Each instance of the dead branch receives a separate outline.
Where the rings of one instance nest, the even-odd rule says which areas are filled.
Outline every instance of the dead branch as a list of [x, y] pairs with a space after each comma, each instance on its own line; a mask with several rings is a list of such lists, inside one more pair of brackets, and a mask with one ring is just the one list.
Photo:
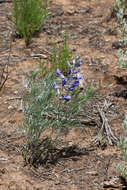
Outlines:
[[[102, 126], [99, 132], [100, 133], [103, 135], [104, 135], [104, 133], [107, 138], [110, 145], [112, 145], [116, 144], [118, 140], [113, 133], [113, 131], [112, 131], [108, 122], [108, 120], [105, 115], [102, 109], [98, 106], [98, 111], [102, 121]], [[97, 138], [94, 140], [96, 141], [99, 139]]]
[[9, 52], [8, 59], [7, 58], [7, 63], [4, 63], [6, 64], [2, 67], [4, 68], [1, 68], [2, 72], [1, 71], [0, 82], [0, 91], [1, 91], [3, 87], [5, 84], [5, 83], [7, 80], [9, 76], [9, 73], [8, 68], [10, 60], [10, 56], [12, 45], [12, 38], [10, 42]]
[[8, 64], [5, 64], [4, 68], [2, 69], [2, 73], [0, 79], [0, 91], [1, 91], [4, 85], [8, 78]]

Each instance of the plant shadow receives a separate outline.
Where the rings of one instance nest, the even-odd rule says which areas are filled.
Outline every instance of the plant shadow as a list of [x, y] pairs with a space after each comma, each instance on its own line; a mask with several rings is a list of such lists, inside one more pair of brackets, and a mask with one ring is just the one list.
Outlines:
[[74, 161], [76, 161], [80, 159], [80, 156], [87, 155], [89, 155], [89, 150], [85, 149], [87, 148], [83, 148], [81, 149], [76, 146], [78, 145], [74, 145], [70, 146], [64, 147], [60, 149], [58, 149], [54, 147], [44, 147], [43, 145], [43, 149], [41, 146], [41, 148], [32, 150], [32, 153], [30, 154], [28, 153], [27, 157], [25, 159], [25, 165], [29, 164], [35, 167], [37, 167], [41, 165], [48, 167], [50, 165], [56, 165], [60, 160], [70, 158]]

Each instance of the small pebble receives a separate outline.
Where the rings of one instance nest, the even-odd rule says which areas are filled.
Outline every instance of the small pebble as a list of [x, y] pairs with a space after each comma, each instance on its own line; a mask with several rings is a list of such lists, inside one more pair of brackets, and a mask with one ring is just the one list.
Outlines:
[[14, 94], [17, 95], [18, 93], [18, 91], [14, 91]]
[[13, 106], [9, 105], [11, 106], [8, 106], [9, 111], [10, 110], [14, 109]]
[[121, 48], [122, 47], [123, 47], [120, 41], [119, 40], [115, 40], [112, 44], [112, 48], [117, 49]]
[[75, 12], [75, 10], [69, 10], [66, 12], [70, 15], [73, 15]]

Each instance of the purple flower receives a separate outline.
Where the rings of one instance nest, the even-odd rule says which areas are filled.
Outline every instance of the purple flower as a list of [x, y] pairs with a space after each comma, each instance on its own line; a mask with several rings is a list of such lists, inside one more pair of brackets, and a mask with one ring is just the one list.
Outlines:
[[79, 65], [80, 67], [83, 63], [82, 60], [80, 60]]
[[68, 101], [72, 98], [69, 96], [64, 96], [64, 98], [67, 102]]
[[73, 91], [75, 87], [70, 87], [68, 88], [64, 89], [68, 91]]
[[69, 68], [69, 70], [68, 74], [71, 75], [73, 74], [73, 68]]
[[79, 67], [84, 63], [80, 60], [80, 56], [76, 56], [76, 57], [77, 58], [73, 59], [72, 63], [73, 61], [73, 67], [76, 68], [74, 67]]
[[[75, 80], [79, 80], [83, 78], [83, 76], [81, 75], [77, 76], [74, 76], [73, 79]], [[72, 84], [71, 82], [70, 84]]]
[[80, 75], [76, 77], [78, 80], [82, 79], [83, 77], [84, 76]]
[[72, 67], [69, 61], [67, 61], [67, 64], [70, 69]]
[[59, 97], [60, 100], [64, 100], [68, 101], [72, 98], [69, 96], [63, 95]]
[[69, 68], [69, 70], [68, 74], [71, 75], [73, 72], [73, 68], [69, 61], [67, 61], [67, 64]]
[[79, 80], [76, 80], [72, 85], [71, 87], [75, 87], [79, 85]]
[[79, 80], [74, 81], [76, 82], [70, 83], [72, 84], [71, 87], [65, 89], [68, 91], [72, 91], [76, 88], [75, 87], [79, 85]]
[[53, 84], [53, 86], [56, 90], [57, 89], [59, 88], [57, 84], [56, 83], [55, 81]]
[[77, 69], [77, 70], [73, 72], [75, 74], [81, 71], [79, 70], [81, 69]]
[[63, 79], [62, 82], [62, 86], [64, 86], [66, 84], [67, 80], [68, 79]]
[[75, 63], [74, 67], [80, 67], [83, 63], [81, 60], [76, 62]]
[[57, 67], [56, 72], [56, 74], [61, 75], [61, 73], [59, 69]]
[[62, 79], [65, 78], [63, 74], [62, 74], [58, 68], [56, 70], [56, 74], [60, 76]]

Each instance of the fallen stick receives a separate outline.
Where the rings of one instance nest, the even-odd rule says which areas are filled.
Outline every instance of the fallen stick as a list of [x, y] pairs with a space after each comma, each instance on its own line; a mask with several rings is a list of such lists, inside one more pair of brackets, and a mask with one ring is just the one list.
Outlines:
[[[105, 115], [103, 111], [99, 108], [99, 105], [98, 107], [98, 111], [102, 121], [102, 126], [99, 132], [100, 133], [102, 134], [103, 133], [104, 134], [105, 133], [107, 134], [105, 134], [108, 140], [109, 144], [112, 145], [116, 144], [118, 140], [113, 133], [113, 132], [110, 127], [108, 121], [108, 120]], [[97, 141], [98, 138], [94, 139]]]
[[7, 101], [19, 99], [20, 100], [23, 98], [21, 97], [10, 97], [6, 99]]

